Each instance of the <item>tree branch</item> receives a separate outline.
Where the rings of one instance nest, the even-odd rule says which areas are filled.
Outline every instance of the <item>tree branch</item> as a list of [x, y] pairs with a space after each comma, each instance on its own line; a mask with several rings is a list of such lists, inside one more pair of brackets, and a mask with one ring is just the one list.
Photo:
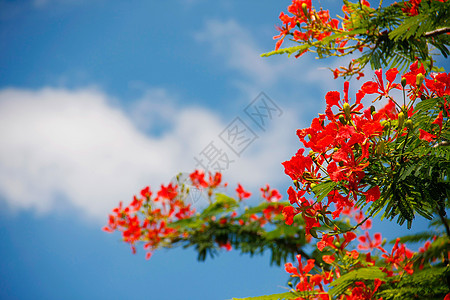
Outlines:
[[423, 35], [426, 37], [433, 37], [442, 34], [449, 33], [450, 31], [450, 27], [445, 27], [443, 28], [439, 28], [429, 32], [427, 32]]

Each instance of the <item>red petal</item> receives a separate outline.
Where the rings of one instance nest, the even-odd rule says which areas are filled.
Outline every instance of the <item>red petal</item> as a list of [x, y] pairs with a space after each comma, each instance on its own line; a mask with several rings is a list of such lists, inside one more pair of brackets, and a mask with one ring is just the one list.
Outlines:
[[419, 129], [420, 133], [419, 138], [428, 142], [432, 142], [436, 137], [436, 136], [425, 131], [421, 129]]
[[377, 93], [378, 91], [378, 85], [377, 83], [372, 81], [369, 81], [364, 83], [360, 90], [366, 94], [370, 94]]
[[395, 79], [397, 75], [400, 72], [395, 68], [391, 69], [386, 72], [386, 79], [390, 82], [392, 83]]
[[339, 106], [338, 105], [338, 103], [340, 99], [340, 93], [336, 91], [329, 91], [326, 95], [325, 97], [327, 105], [327, 106], [331, 107], [335, 105]]

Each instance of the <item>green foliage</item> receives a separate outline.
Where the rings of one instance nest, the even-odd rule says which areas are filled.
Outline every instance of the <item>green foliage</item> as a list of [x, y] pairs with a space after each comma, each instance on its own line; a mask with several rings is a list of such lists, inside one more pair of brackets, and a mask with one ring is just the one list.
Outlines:
[[[450, 188], [449, 172], [450, 168], [450, 148], [439, 143], [446, 141], [449, 127], [448, 121], [443, 124], [441, 139], [435, 143], [431, 144], [419, 138], [419, 128], [429, 132], [438, 127], [432, 124], [444, 102], [445, 98], [432, 98], [423, 100], [416, 105], [414, 114], [411, 118], [414, 125], [414, 130], [408, 130], [407, 134], [397, 139], [397, 143], [387, 143], [387, 149], [383, 155], [372, 157], [368, 171], [369, 176], [364, 180], [376, 183], [382, 187], [382, 197], [370, 206], [369, 213], [374, 214], [384, 210], [382, 218], [393, 219], [397, 216], [397, 222], [401, 225], [406, 222], [409, 229], [416, 213], [428, 219], [432, 219], [434, 212], [445, 216], [445, 208], [448, 204], [448, 192]], [[395, 127], [396, 123], [391, 125]]]
[[449, 237], [444, 235], [436, 239], [431, 245], [427, 251], [419, 253], [415, 257], [415, 265], [426, 265], [431, 266], [438, 261], [447, 260], [448, 265], [448, 253], [450, 250], [450, 241]]
[[[431, 231], [429, 232], [420, 232], [415, 234], [402, 236], [403, 237], [399, 237], [399, 243], [405, 244], [406, 243], [414, 243], [423, 242], [431, 239], [439, 233]], [[396, 242], [396, 241], [397, 240], [393, 240], [388, 243], [393, 244]]]
[[200, 216], [202, 218], [210, 217], [219, 213], [224, 213], [229, 212], [238, 207], [239, 206], [238, 202], [234, 199], [226, 195], [220, 193], [215, 195], [216, 198], [214, 202], [210, 204], [207, 208], [203, 210]]
[[[222, 194], [218, 194], [215, 201], [201, 213], [186, 219], [175, 222], [169, 225], [169, 226], [187, 234], [186, 238], [178, 239], [176, 242], [183, 245], [183, 248], [194, 247], [198, 253], [198, 259], [203, 262], [208, 256], [213, 257], [219, 253], [221, 246], [225, 245], [229, 243], [234, 249], [251, 255], [262, 254], [268, 250], [271, 254], [270, 263], [280, 265], [284, 263], [289, 259], [295, 259], [296, 253], [302, 253], [306, 256], [309, 256], [301, 249], [306, 243], [304, 230], [302, 226], [289, 226], [285, 224], [281, 215], [274, 217], [272, 223], [262, 227], [259, 222], [247, 222], [256, 214], [263, 214], [264, 210], [272, 208], [281, 207], [289, 203], [276, 203], [264, 202], [256, 206], [246, 210], [240, 215], [233, 218], [229, 218], [229, 213], [239, 205], [235, 199]], [[237, 223], [238, 220], [242, 220], [243, 224]]]
[[334, 182], [330, 180], [328, 181], [322, 182], [314, 187], [312, 190], [314, 193], [317, 200], [317, 202], [321, 202], [332, 190], [334, 190], [337, 184], [337, 182]]
[[446, 267], [435, 267], [416, 272], [409, 276], [395, 277], [389, 278], [392, 288], [382, 290], [377, 293], [377, 297], [382, 297], [387, 300], [420, 299], [438, 299], [440, 300], [444, 298], [446, 294], [450, 292], [449, 286], [444, 282], [447, 282], [450, 275], [450, 269], [447, 265]]
[[386, 277], [386, 273], [382, 272], [378, 267], [369, 267], [367, 268], [362, 268], [354, 270], [343, 275], [339, 278], [333, 281], [330, 285], [332, 288], [329, 292], [330, 295], [335, 296], [341, 295], [345, 292], [348, 287], [352, 286], [355, 282], [359, 281], [380, 279], [382, 280]]

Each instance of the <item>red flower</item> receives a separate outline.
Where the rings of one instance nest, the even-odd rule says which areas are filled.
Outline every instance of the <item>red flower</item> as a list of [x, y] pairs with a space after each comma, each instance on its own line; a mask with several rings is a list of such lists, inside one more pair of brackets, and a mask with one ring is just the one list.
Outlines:
[[335, 260], [335, 256], [333, 255], [329, 256], [331, 255], [324, 255], [322, 258], [323, 261], [328, 264], [332, 264]]
[[294, 216], [296, 216], [299, 212], [297, 209], [291, 206], [285, 206], [283, 209], [282, 213], [284, 217], [286, 225], [292, 225]]
[[412, 274], [414, 271], [412, 268], [412, 262], [408, 260], [410, 260], [414, 254], [413, 252], [406, 248], [404, 244], [399, 245], [399, 243], [400, 239], [398, 237], [390, 255], [386, 254], [382, 254], [385, 259], [386, 263], [397, 269], [401, 268], [405, 270], [408, 274]]
[[366, 199], [366, 203], [375, 201], [379, 199], [380, 197], [380, 191], [378, 186], [375, 186], [370, 189], [365, 193]]
[[[300, 254], [296, 256], [298, 261], [298, 267], [296, 268], [290, 263], [285, 263], [285, 268], [286, 272], [291, 274], [291, 277], [299, 277], [300, 281], [295, 288], [300, 291], [309, 291], [313, 290], [315, 286], [320, 284], [322, 277], [318, 278], [317, 276], [313, 278], [312, 274], [308, 274], [314, 267], [315, 259], [308, 259], [305, 267], [301, 260], [301, 256]], [[320, 291], [323, 291], [322, 287]]]
[[147, 188], [142, 189], [140, 193], [143, 197], [150, 198], [152, 194], [152, 193], [149, 186], [145, 187]]
[[362, 86], [360, 90], [361, 91], [365, 94], [373, 94], [378, 92], [378, 84], [376, 82], [370, 81], [366, 81]]
[[421, 129], [419, 129], [420, 134], [419, 137], [419, 138], [428, 142], [432, 142], [436, 137], [435, 135], [428, 133], [428, 132]]
[[238, 188], [236, 188], [236, 193], [237, 191], [238, 195], [240, 201], [244, 199], [249, 198], [251, 195], [251, 193], [244, 190], [242, 186], [240, 185], [242, 184], [238, 184]]
[[190, 174], [190, 178], [193, 185], [198, 188], [203, 187], [207, 187], [208, 185], [204, 178], [205, 175], [203, 171], [196, 170], [196, 171]]
[[374, 236], [374, 240], [372, 240], [368, 232], [367, 233], [366, 231], [365, 236], [360, 236], [358, 239], [360, 243], [357, 248], [360, 250], [371, 250], [376, 248], [377, 249], [381, 250], [380, 247], [382, 243], [382, 237], [380, 233], [375, 233]]
[[369, 81], [363, 84], [360, 90], [360, 97], [362, 97], [366, 94], [372, 94], [377, 93], [381, 95], [388, 96], [389, 91], [394, 88], [399, 88], [399, 85], [394, 83], [393, 82], [399, 72], [396, 68], [392, 68], [385, 73], [388, 83], [385, 87], [382, 76], [382, 69], [375, 70], [375, 74], [376, 76], [375, 81]]
[[[367, 219], [361, 226], [360, 228], [363, 230], [368, 230], [372, 228], [372, 221], [371, 219]], [[361, 223], [364, 219], [365, 218], [363, 213], [364, 212], [360, 211], [355, 215], [355, 219], [357, 223]]]
[[310, 156], [303, 156], [304, 149], [299, 149], [295, 156], [294, 156], [288, 161], [283, 162], [282, 165], [283, 165], [285, 169], [285, 173], [290, 176], [292, 180], [297, 180], [301, 181], [302, 176], [305, 172], [311, 173], [312, 171], [313, 162]]
[[167, 199], [172, 200], [178, 195], [178, 189], [177, 191], [178, 186], [177, 185], [173, 186], [171, 182], [170, 184], [166, 186], [162, 185], [160, 190], [157, 194], [158, 198], [162, 197]]
[[292, 204], [296, 204], [300, 206], [301, 206], [304, 201], [307, 201], [306, 198], [302, 197], [306, 192], [305, 190], [301, 190], [297, 192], [296, 193], [292, 187], [289, 187], [287, 191], [290, 203]]
[[340, 93], [337, 91], [329, 91], [326, 95], [325, 97], [326, 101], [328, 107], [338, 106], [341, 108], [343, 108], [339, 105], [340, 97]]
[[321, 242], [320, 240], [317, 244], [317, 248], [321, 251], [323, 251], [323, 250], [326, 246], [330, 246], [334, 248], [334, 246], [333, 242], [334, 238], [333, 236], [329, 236], [326, 234], [325, 233], [322, 237]]
[[349, 243], [357, 237], [355, 233], [350, 231], [351, 232], [344, 233], [344, 241], [341, 246], [341, 250], [345, 248]]
[[348, 251], [347, 250], [346, 255], [349, 257], [353, 259], [357, 259], [359, 255], [359, 253], [355, 250], [351, 250], [353, 251]]
[[278, 202], [282, 197], [278, 190], [274, 189], [270, 189], [270, 186], [267, 184], [265, 188], [261, 188], [261, 193], [263, 198], [270, 202]]
[[[222, 180], [222, 174], [220, 172], [216, 172], [213, 177], [210, 172], [209, 175], [209, 181], [207, 183], [208, 187], [211, 188], [215, 188], [219, 186]], [[225, 186], [227, 185], [226, 183]]]

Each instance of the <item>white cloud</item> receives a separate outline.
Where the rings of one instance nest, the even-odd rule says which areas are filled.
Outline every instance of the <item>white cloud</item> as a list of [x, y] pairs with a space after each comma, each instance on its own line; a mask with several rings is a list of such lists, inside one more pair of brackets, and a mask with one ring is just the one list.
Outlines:
[[[150, 184], [156, 189], [160, 183], [165, 183], [179, 171], [191, 171], [195, 164], [193, 158], [224, 129], [227, 124], [220, 121], [217, 114], [201, 108], [173, 105], [174, 101], [164, 90], [152, 90], [139, 101], [137, 106], [149, 113], [149, 126], [154, 127], [152, 117], [157, 116], [161, 122], [168, 124], [166, 131], [157, 137], [146, 135], [135, 126], [134, 116], [139, 116], [140, 111], [129, 114], [111, 104], [112, 100], [99, 90], [93, 89], [68, 90], [64, 89], [45, 88], [40, 90], [0, 89], [0, 137], [3, 142], [0, 148], [0, 194], [13, 210], [32, 210], [40, 214], [50, 212], [60, 207], [75, 207], [85, 215], [104, 222], [108, 212], [121, 200], [128, 202], [139, 189]], [[279, 182], [283, 177], [280, 163], [292, 154], [289, 144], [294, 135], [293, 115], [285, 113], [267, 133], [260, 133], [261, 138], [244, 153], [225, 175], [227, 182], [241, 181], [253, 188], [268, 182]], [[142, 114], [136, 124], [145, 129], [145, 120]], [[163, 97], [168, 104], [158, 103]]]
[[[190, 106], [176, 96], [161, 88], [149, 88], [140, 99], [121, 108], [113, 103], [122, 103], [117, 99], [113, 99], [99, 90], [92, 88], [74, 90], [50, 88], [45, 88], [38, 90], [0, 89], [0, 137], [3, 142], [0, 148], [0, 197], [14, 210], [33, 210], [40, 214], [49, 213], [59, 208], [76, 207], [82, 214], [104, 222], [108, 212], [120, 201], [128, 202], [143, 186], [150, 185], [155, 189], [162, 183], [167, 183], [178, 171], [192, 171], [195, 165], [194, 157], [212, 141], [229, 152], [218, 136], [231, 120], [221, 118], [219, 114], [203, 108]], [[257, 188], [267, 183], [274, 185], [286, 181], [281, 162], [290, 158], [299, 147], [295, 132], [300, 126], [300, 117], [324, 102], [322, 98], [305, 104], [305, 97], [316, 98], [303, 92], [313, 82], [335, 84], [328, 73], [325, 80], [316, 74], [322, 71], [305, 59], [298, 61], [288, 57], [259, 58], [261, 50], [250, 33], [234, 21], [223, 22], [209, 21], [203, 31], [196, 35], [198, 40], [209, 43], [215, 54], [223, 58], [225, 66], [238, 72], [242, 80], [233, 82], [243, 91], [242, 99], [251, 100], [264, 88], [271, 96], [274, 91], [280, 106], [295, 103], [294, 107], [283, 107], [284, 113], [279, 119], [275, 119], [266, 132], [258, 131], [259, 138], [239, 157], [233, 156], [234, 162], [224, 174], [224, 179], [230, 183], [230, 194], [234, 183], [240, 182], [257, 193]], [[286, 84], [292, 87], [285, 91]]]

